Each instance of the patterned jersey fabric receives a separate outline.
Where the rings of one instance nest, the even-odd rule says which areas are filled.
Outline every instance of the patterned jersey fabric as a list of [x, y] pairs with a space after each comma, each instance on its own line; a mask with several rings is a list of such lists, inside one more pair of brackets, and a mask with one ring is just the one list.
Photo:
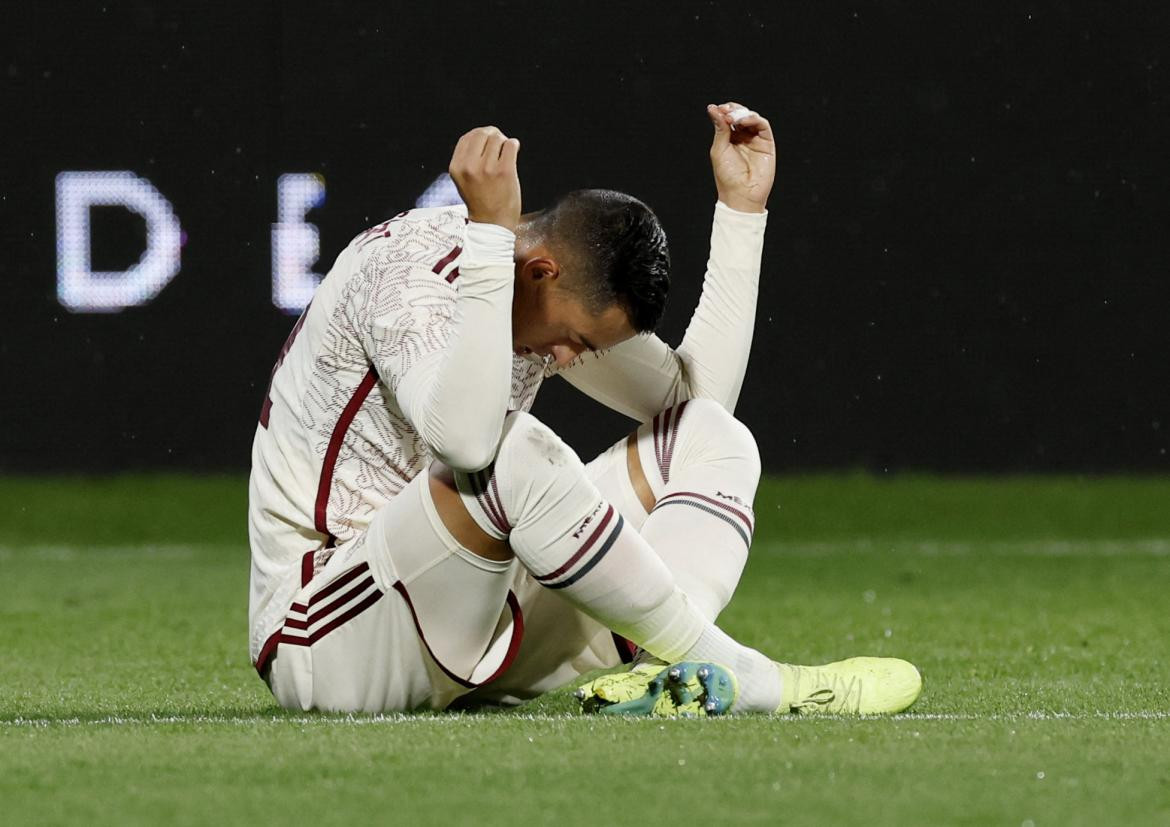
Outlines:
[[[313, 552], [349, 541], [366, 530], [375, 512], [406, 486], [432, 459], [428, 448], [400, 408], [395, 396], [401, 379], [421, 360], [444, 349], [450, 337], [459, 285], [459, 264], [467, 221], [464, 207], [410, 210], [361, 234], [342, 252], [289, 337], [277, 361], [254, 440], [249, 515], [252, 562], [250, 613], [252, 657], [255, 661], [269, 636], [280, 626], [297, 589], [327, 555]], [[529, 410], [546, 371], [545, 362], [514, 356], [510, 409]]]

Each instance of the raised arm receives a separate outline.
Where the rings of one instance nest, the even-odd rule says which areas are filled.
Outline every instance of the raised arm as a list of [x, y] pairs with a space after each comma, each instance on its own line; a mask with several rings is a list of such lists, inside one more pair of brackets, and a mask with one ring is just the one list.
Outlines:
[[413, 366], [399, 386], [397, 397], [402, 410], [434, 453], [447, 464], [459, 470], [477, 470], [491, 463], [498, 444], [511, 389], [512, 343], [511, 317], [514, 280], [515, 230], [520, 216], [521, 193], [517, 170], [518, 140], [508, 138], [496, 127], [481, 127], [462, 136], [454, 152], [449, 171], [468, 209], [469, 222], [460, 267], [460, 284], [448, 347]]
[[567, 381], [608, 406], [643, 422], [665, 407], [687, 398], [710, 398], [733, 412], [741, 389], [752, 341], [768, 198], [775, 176], [775, 143], [768, 120], [736, 103], [730, 102], [706, 110], [715, 130], [710, 156], [718, 194], [712, 230], [710, 253], [701, 298], [681, 343], [675, 351], [655, 335], [639, 336], [601, 354], [587, 354], [561, 373]]

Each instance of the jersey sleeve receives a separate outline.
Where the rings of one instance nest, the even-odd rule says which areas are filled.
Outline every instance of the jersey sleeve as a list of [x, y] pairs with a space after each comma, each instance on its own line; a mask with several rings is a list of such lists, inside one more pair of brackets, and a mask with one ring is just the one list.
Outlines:
[[742, 213], [717, 202], [714, 213], [710, 252], [701, 298], [679, 347], [674, 350], [655, 334], [641, 335], [598, 354], [586, 354], [559, 372], [571, 384], [611, 408], [644, 422], [666, 407], [689, 398], [710, 398], [733, 413], [741, 390], [753, 338], [760, 270], [767, 214]]
[[680, 355], [655, 334], [642, 334], [603, 351], [583, 354], [566, 368], [549, 370], [560, 375], [572, 385], [608, 407], [640, 422], [647, 421], [660, 411], [691, 395]]
[[438, 458], [458, 470], [479, 470], [494, 458], [508, 405], [512, 371], [511, 314], [514, 274], [510, 256], [505, 264], [480, 255], [468, 241], [469, 254], [459, 261], [459, 289], [454, 294], [432, 270], [412, 265], [400, 271], [395, 280], [403, 286], [396, 296], [378, 303], [361, 329], [369, 331], [368, 348], [376, 367], [404, 415]]

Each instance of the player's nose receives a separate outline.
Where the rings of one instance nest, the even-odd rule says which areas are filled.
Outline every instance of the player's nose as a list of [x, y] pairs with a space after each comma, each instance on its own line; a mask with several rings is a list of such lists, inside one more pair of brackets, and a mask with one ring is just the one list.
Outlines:
[[574, 360], [579, 353], [579, 350], [570, 345], [553, 345], [549, 347], [550, 353], [553, 357], [555, 362], [558, 366], [565, 366]]

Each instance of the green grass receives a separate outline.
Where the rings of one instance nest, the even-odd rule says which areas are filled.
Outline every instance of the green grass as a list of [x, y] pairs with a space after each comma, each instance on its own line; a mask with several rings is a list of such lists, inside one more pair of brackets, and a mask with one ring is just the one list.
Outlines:
[[957, 479], [826, 476], [767, 480], [756, 502], [759, 526], [749, 571], [721, 622], [732, 634], [779, 657], [808, 662], [861, 653], [903, 655], [920, 665], [927, 688], [910, 715], [862, 721], [755, 717], [707, 721], [627, 721], [576, 717], [567, 691], [553, 693], [513, 713], [345, 718], [280, 712], [248, 664], [246, 650], [247, 549], [243, 531], [247, 486], [238, 478], [126, 477], [102, 479], [0, 479], [0, 824], [307, 823], [591, 824], [660, 822], [831, 824], [1168, 824], [1170, 814], [1170, 478]]

